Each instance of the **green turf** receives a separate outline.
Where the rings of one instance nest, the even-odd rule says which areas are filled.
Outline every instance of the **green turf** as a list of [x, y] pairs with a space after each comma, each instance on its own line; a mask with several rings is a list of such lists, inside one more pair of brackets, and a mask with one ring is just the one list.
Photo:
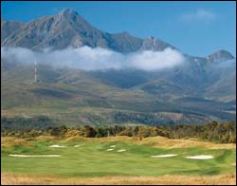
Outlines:
[[[52, 141], [36, 141], [32, 142], [32, 146], [20, 146], [18, 145], [6, 148], [7, 147], [2, 148], [1, 169], [4, 172], [10, 172], [49, 175], [56, 175], [69, 177], [76, 176], [86, 177], [101, 176], [114, 176], [118, 175], [135, 176], [156, 176], [168, 174], [197, 175], [213, 175], [223, 173], [231, 173], [235, 172], [235, 167], [231, 164], [235, 163], [236, 151], [234, 150], [195, 148], [184, 148], [174, 149], [156, 148], [149, 146], [132, 144], [118, 141], [116, 142], [96, 142], [79, 140], [67, 142], [62, 140], [56, 144], [62, 144], [67, 146], [64, 148], [50, 148], [48, 146], [56, 143]], [[27, 158], [9, 157], [9, 154], [58, 154], [63, 156], [57, 158]], [[188, 155], [199, 155], [201, 154], [212, 155], [216, 158], [209, 160], [195, 160], [185, 159], [184, 157]], [[174, 153], [179, 155], [175, 157], [165, 158], [152, 158], [151, 155], [168, 154], [172, 154]], [[116, 145], [114, 152], [105, 150], [111, 148], [110, 145]], [[128, 151], [122, 152], [116, 152], [120, 149], [125, 149]], [[80, 147], [76, 148], [72, 146], [80, 144]]]

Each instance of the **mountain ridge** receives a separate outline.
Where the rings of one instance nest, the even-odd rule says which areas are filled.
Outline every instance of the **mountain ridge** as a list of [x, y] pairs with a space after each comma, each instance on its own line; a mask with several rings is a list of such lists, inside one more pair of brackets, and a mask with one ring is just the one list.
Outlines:
[[[147, 50], [162, 51], [166, 48], [171, 48], [180, 51], [179, 49], [168, 43], [152, 36], [146, 38], [142, 38], [136, 37], [127, 32], [115, 33], [110, 33], [102, 31], [93, 26], [86, 20], [76, 11], [72, 9], [64, 9], [57, 14], [41, 17], [24, 24], [24, 25], [19, 28], [18, 32], [7, 34], [2, 34], [1, 46], [18, 47], [23, 47], [36, 50], [41, 50], [44, 48], [61, 49], [66, 48], [70, 46], [76, 48], [83, 46], [88, 46], [93, 48], [100, 47], [110, 49], [118, 52], [125, 53], [135, 52], [141, 50]], [[220, 52], [215, 55], [212, 55], [219, 51], [214, 52], [206, 57], [201, 57], [213, 62], [216, 58], [225, 59], [232, 56], [228, 51], [221, 49]], [[9, 29], [7, 25], [1, 24], [2, 33], [7, 33]], [[195, 57], [185, 54], [190, 57]]]
[[[207, 56], [201, 57], [184, 54], [185, 62], [174, 67], [155, 71], [147, 71], [139, 69], [121, 69], [85, 71], [75, 68], [56, 68], [51, 64], [42, 64], [38, 61], [38, 82], [34, 83], [34, 63], [17, 63], [11, 52], [9, 58], [1, 57], [2, 77], [1, 81], [2, 95], [2, 112], [12, 115], [47, 115], [64, 124], [77, 126], [79, 122], [85, 124], [98, 124], [122, 122], [136, 122], [142, 124], [186, 123], [187, 124], [207, 122], [213, 120], [235, 120], [236, 114], [236, 58], [226, 50], [219, 50]], [[2, 23], [1, 31], [9, 34], [1, 42], [1, 47], [22, 47], [38, 51], [51, 46], [54, 50], [63, 49], [69, 46], [76, 48], [83, 46], [94, 48], [99, 47], [126, 54], [133, 52], [149, 51], [151, 53], [169, 48], [182, 52], [175, 47], [152, 36], [144, 39], [135, 37], [126, 32], [112, 34], [98, 30], [92, 26], [75, 11], [65, 10], [56, 15], [42, 17], [23, 25]], [[10, 28], [18, 26], [22, 27], [16, 32], [9, 32]]]

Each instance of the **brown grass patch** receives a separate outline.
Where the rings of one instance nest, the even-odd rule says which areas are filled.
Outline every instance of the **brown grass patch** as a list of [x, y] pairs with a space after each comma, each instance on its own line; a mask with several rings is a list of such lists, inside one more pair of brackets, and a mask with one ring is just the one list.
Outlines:
[[31, 142], [28, 140], [23, 138], [11, 137], [1, 137], [1, 146], [4, 147], [9, 147], [15, 145], [27, 146], [31, 145]]
[[230, 144], [232, 143], [224, 144], [216, 143], [204, 141], [202, 141], [198, 139], [192, 138], [194, 139], [171, 139], [164, 137], [159, 136], [153, 137], [144, 138], [140, 141], [138, 137], [137, 137], [117, 136], [116, 137], [98, 138], [93, 140], [95, 140], [103, 142], [114, 141], [118, 141], [131, 142], [131, 143], [147, 145], [158, 147], [167, 148], [182, 148], [195, 147], [199, 147], [215, 149], [232, 149], [236, 148], [236, 144]]
[[196, 147], [201, 147], [215, 149], [229, 149], [236, 148], [236, 144], [230, 144], [232, 143], [224, 144], [216, 143], [204, 141], [202, 141], [198, 139], [170, 139], [163, 137], [157, 136], [159, 137], [154, 137], [146, 138], [141, 142], [144, 144], [150, 144], [157, 147], [175, 148], [179, 148]]
[[34, 184], [47, 185], [59, 184], [70, 185], [89, 185], [93, 184], [102, 185], [142, 185], [149, 185], [147, 184], [160, 185], [189, 185], [195, 184], [204, 185], [236, 185], [236, 175], [232, 174], [212, 176], [185, 176], [173, 175], [175, 176], [168, 175], [156, 177], [147, 177], [141, 176], [131, 177], [123, 176], [125, 177], [119, 176], [108, 176], [104, 177], [84, 178], [75, 177], [71, 178], [65, 178], [53, 176], [38, 176], [22, 175], [10, 173], [1, 173], [1, 180], [2, 184], [7, 185], [30, 185]]

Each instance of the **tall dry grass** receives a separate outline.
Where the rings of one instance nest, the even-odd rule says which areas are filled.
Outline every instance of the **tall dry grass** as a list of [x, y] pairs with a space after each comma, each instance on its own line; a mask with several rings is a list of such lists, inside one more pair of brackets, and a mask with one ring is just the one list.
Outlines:
[[17, 145], [28, 146], [32, 144], [26, 139], [14, 137], [1, 137], [1, 147], [9, 147], [15, 145]]
[[21, 175], [10, 173], [1, 173], [1, 183], [4, 185], [34, 185], [32, 184], [48, 185], [59, 184], [64, 185], [90, 185], [94, 184], [101, 185], [155, 185], [236, 185], [236, 175], [234, 174], [223, 175], [213, 176], [190, 176], [168, 175], [157, 177], [146, 177], [142, 176], [138, 177], [131, 177], [123, 176], [125, 177], [117, 176], [112, 177], [110, 176], [103, 177], [85, 178], [74, 177], [72, 178], [65, 178], [53, 176], [39, 176]]
[[56, 141], [60, 140], [71, 141], [78, 140], [83, 141], [110, 142], [120, 141], [132, 143], [137, 144], [150, 145], [150, 146], [166, 148], [181, 148], [196, 147], [200, 147], [214, 149], [232, 149], [236, 148], [236, 144], [230, 144], [232, 143], [224, 144], [216, 143], [204, 141], [202, 141], [198, 139], [171, 139], [159, 136], [153, 137], [144, 138], [140, 141], [138, 137], [116, 136], [107, 137], [99, 138], [87, 138], [79, 136], [61, 138], [57, 138], [52, 136], [40, 136], [33, 139], [26, 139], [14, 137], [1, 137], [2, 147], [5, 147], [15, 145], [30, 145], [32, 141], [36, 140], [47, 140]]

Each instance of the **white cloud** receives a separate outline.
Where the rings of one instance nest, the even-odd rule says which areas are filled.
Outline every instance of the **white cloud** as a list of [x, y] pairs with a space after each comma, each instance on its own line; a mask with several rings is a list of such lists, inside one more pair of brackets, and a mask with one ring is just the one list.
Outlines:
[[2, 58], [9, 60], [13, 60], [17, 62], [28, 63], [33, 63], [35, 58], [39, 63], [43, 63], [50, 64], [56, 67], [65, 67], [76, 68], [88, 71], [97, 70], [120, 69], [130, 68], [143, 70], [148, 71], [152, 71], [165, 69], [175, 67], [173, 66], [179, 65], [185, 60], [182, 54], [174, 49], [168, 48], [163, 51], [143, 51], [131, 53], [126, 55], [106, 49], [102, 48], [92, 48], [86, 46], [79, 48], [69, 48], [61, 50], [52, 51], [48, 50], [44, 50], [44, 52], [34, 52], [28, 49], [22, 48], [1, 48]]
[[167, 68], [170, 68], [180, 64], [184, 61], [184, 59], [183, 55], [175, 50], [171, 49], [172, 48], [168, 48], [163, 51], [159, 52], [149, 51], [144, 51], [140, 53], [136, 53], [128, 57], [128, 64], [133, 67], [139, 69], [145, 70], [148, 71], [159, 70]]
[[20, 62], [29, 62], [29, 59], [33, 59], [35, 55], [31, 50], [23, 48], [9, 48], [1, 47], [1, 58], [9, 59], [13, 61]]
[[203, 9], [199, 9], [194, 12], [185, 13], [180, 16], [181, 21], [188, 22], [203, 22], [208, 23], [215, 20], [217, 15], [215, 13], [208, 10]]

